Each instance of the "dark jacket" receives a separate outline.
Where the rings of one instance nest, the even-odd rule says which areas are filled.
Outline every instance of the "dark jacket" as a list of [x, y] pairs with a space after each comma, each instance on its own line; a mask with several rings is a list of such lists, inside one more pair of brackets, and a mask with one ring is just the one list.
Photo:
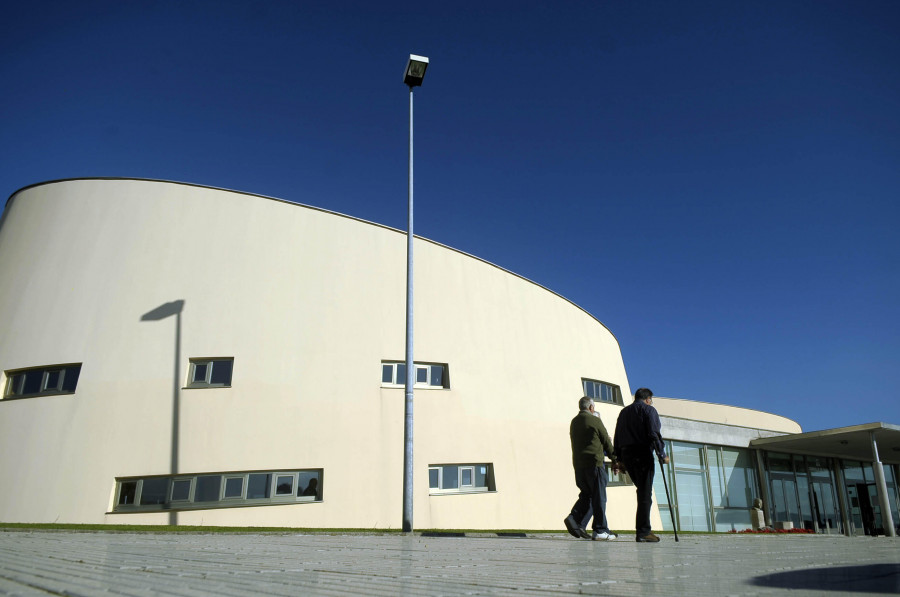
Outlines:
[[579, 469], [597, 466], [602, 468], [604, 459], [604, 450], [610, 455], [614, 454], [613, 444], [600, 418], [595, 416], [589, 411], [580, 411], [570, 423], [570, 435], [574, 468]]
[[665, 446], [661, 438], [660, 432], [661, 428], [659, 416], [655, 408], [641, 400], [633, 400], [635, 401], [620, 412], [614, 433], [617, 459], [622, 460], [624, 452], [632, 450], [646, 452], [655, 451], [659, 458], [665, 458]]

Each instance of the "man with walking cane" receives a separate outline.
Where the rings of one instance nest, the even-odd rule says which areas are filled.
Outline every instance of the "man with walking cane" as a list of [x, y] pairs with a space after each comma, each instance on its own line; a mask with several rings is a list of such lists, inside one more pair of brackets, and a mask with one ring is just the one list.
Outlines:
[[640, 388], [635, 393], [633, 403], [622, 410], [619, 415], [614, 436], [614, 443], [617, 461], [623, 465], [637, 488], [637, 506], [635, 524], [637, 542], [659, 542], [660, 538], [651, 532], [650, 516], [653, 482], [655, 472], [654, 451], [662, 463], [667, 465], [669, 461], [660, 433], [660, 421], [658, 413], [652, 405], [652, 391], [646, 388]]

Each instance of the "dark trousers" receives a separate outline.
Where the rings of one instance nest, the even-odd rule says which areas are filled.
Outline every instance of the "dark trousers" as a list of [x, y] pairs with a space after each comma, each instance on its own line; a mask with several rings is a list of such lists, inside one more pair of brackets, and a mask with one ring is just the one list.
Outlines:
[[606, 489], [608, 481], [605, 468], [594, 466], [575, 470], [575, 476], [576, 484], [580, 491], [579, 496], [571, 511], [574, 520], [585, 525], [593, 512], [593, 531], [600, 533], [609, 531], [605, 514], [606, 498]]
[[637, 495], [637, 506], [635, 522], [636, 533], [639, 538], [651, 534], [650, 515], [652, 504], [652, 493], [655, 470], [655, 464], [652, 450], [627, 450], [623, 455], [622, 459], [629, 476], [636, 487]]

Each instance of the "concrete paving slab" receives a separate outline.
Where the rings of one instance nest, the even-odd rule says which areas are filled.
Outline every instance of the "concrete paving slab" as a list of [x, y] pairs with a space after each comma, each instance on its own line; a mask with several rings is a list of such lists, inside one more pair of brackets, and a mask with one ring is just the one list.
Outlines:
[[633, 535], [623, 535], [615, 542], [595, 542], [573, 539], [566, 534], [501, 537], [487, 535], [456, 537], [435, 535], [286, 533], [282, 534], [176, 534], [51, 531], [0, 531], [0, 596], [73, 595], [181, 596], [185, 597], [262, 595], [269, 596], [323, 595], [425, 596], [488, 595], [755, 595], [900, 594], [900, 539], [830, 536], [687, 535], [677, 543], [668, 535], [658, 544], [636, 544]]

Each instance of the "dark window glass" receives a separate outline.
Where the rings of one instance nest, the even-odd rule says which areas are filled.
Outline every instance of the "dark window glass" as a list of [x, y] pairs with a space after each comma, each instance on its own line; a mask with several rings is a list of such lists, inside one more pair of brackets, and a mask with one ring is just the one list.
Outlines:
[[459, 467], [453, 465], [443, 466], [443, 485], [442, 489], [457, 489], [459, 486]]
[[487, 478], [487, 466], [483, 465], [475, 466], [475, 485], [478, 487], [488, 487]]
[[269, 474], [258, 473], [254, 474], [250, 474], [249, 478], [247, 494], [247, 499], [261, 499], [270, 497], [270, 483], [271, 475]]
[[424, 367], [416, 368], [416, 383], [427, 383], [428, 369]]
[[135, 500], [136, 491], [137, 485], [137, 481], [129, 481], [127, 482], [122, 482], [120, 488], [120, 492], [118, 504], [121, 505], [133, 505]]
[[294, 477], [291, 475], [278, 475], [276, 482], [276, 495], [293, 495], [293, 487]]
[[388, 364], [383, 364], [382, 369], [382, 383], [393, 383], [392, 374], [393, 376], [393, 366]]
[[437, 469], [429, 469], [429, 488], [439, 489], [439, 481], [440, 471]]
[[226, 478], [225, 487], [224, 498], [238, 498], [242, 496], [243, 490], [243, 478]]
[[6, 389], [6, 396], [19, 396], [23, 397], [30, 396], [51, 395], [61, 393], [74, 393], [81, 364], [67, 367], [42, 367], [8, 373], [9, 382]]
[[58, 390], [60, 386], [60, 381], [62, 370], [48, 370], [47, 373], [47, 378], [45, 386], [45, 390]]
[[63, 376], [63, 380], [62, 391], [69, 392], [74, 392], [80, 375], [81, 364], [77, 365], [73, 365], [65, 368], [65, 372]]
[[[319, 482], [317, 473], [312, 475], [301, 473], [300, 476], [300, 480], [298, 483], [298, 496], [313, 497], [319, 500]], [[304, 477], [309, 477], [308, 479], [304, 479]]]
[[430, 384], [433, 386], [443, 387], [443, 366], [433, 365], [431, 368], [431, 380]]
[[462, 479], [461, 484], [464, 486], [473, 486], [473, 473], [472, 469], [462, 469], [461, 472]]
[[201, 476], [197, 477], [194, 502], [218, 501], [219, 499], [222, 477], [219, 475], [209, 475], [207, 476]]
[[230, 385], [232, 376], [233, 360], [223, 360], [211, 362], [212, 370], [210, 381], [210, 385]]
[[173, 481], [172, 496], [172, 501], [183, 501], [189, 499], [190, 495], [190, 489], [191, 481], [183, 479]]
[[194, 371], [192, 381], [192, 383], [202, 383], [206, 381], [206, 373], [208, 365], [207, 363], [194, 363]]
[[23, 395], [40, 393], [41, 389], [41, 385], [43, 377], [43, 369], [38, 369], [25, 372], [25, 379], [22, 393]]
[[151, 479], [144, 479], [143, 482], [140, 501], [141, 505], [156, 504], [165, 504], [168, 485], [168, 478], [153, 478]]
[[298, 476], [298, 484], [297, 495], [301, 496], [318, 495], [319, 477], [317, 472], [300, 472]]
[[405, 363], [397, 364], [397, 375], [395, 383], [400, 384], [405, 384], [406, 378], [406, 367]]

